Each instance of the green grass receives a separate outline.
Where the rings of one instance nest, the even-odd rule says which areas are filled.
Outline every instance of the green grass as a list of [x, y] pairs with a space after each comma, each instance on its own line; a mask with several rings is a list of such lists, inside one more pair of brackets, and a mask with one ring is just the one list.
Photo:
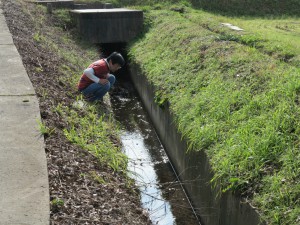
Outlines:
[[39, 130], [42, 135], [47, 136], [51, 135], [54, 131], [54, 129], [49, 128], [47, 125], [42, 122], [42, 121], [39, 120], [37, 121], [38, 123]]
[[[187, 8], [183, 14], [167, 10], [147, 11], [146, 18], [151, 21], [149, 30], [128, 49], [132, 61], [140, 65], [147, 77], [158, 89], [157, 96], [158, 102], [169, 101], [179, 130], [189, 141], [189, 151], [205, 151], [209, 157], [214, 173], [213, 183], [220, 184], [223, 191], [232, 190], [252, 196], [252, 204], [257, 205], [262, 216], [270, 224], [299, 224], [300, 197], [299, 183], [299, 148], [300, 120], [299, 114], [300, 70], [297, 66], [299, 53], [298, 19], [291, 18], [282, 20], [258, 19], [254, 21], [242, 18], [229, 18]], [[276, 28], [288, 23], [294, 24], [293, 33], [278, 35]], [[233, 31], [221, 25], [222, 22], [229, 22], [244, 28], [244, 32]], [[266, 26], [260, 29], [260, 23]]]
[[116, 124], [113, 120], [109, 118], [105, 118], [106, 115], [98, 116], [99, 111], [95, 107], [95, 105], [85, 105], [87, 106], [81, 109], [89, 113], [85, 116], [83, 118], [78, 110], [69, 110], [67, 115], [67, 119], [69, 126], [64, 132], [67, 138], [72, 142], [80, 146], [84, 149], [86, 149], [98, 158], [102, 164], [106, 164], [116, 171], [126, 171], [127, 163], [127, 158], [124, 153], [120, 151], [120, 145], [111, 141], [110, 138], [111, 136], [117, 137], [120, 135], [117, 133], [120, 129], [116, 125]]
[[[300, 28], [300, 18], [284, 16], [271, 17], [273, 16], [265, 17], [227, 17], [219, 15], [214, 15], [203, 12], [201, 13], [192, 13], [186, 16], [187, 18], [201, 26], [206, 27], [215, 32], [220, 34], [220, 38], [230, 39], [237, 42], [253, 47], [277, 59], [288, 62], [296, 66], [300, 67], [300, 48], [299, 44]], [[221, 23], [230, 23], [243, 29], [243, 32], [237, 32], [229, 31], [220, 26]], [[214, 22], [211, 21], [212, 18]]]

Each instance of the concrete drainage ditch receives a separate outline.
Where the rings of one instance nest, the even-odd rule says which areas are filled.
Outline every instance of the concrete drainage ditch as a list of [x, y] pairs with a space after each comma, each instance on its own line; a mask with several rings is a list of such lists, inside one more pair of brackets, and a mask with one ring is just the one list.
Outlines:
[[[202, 225], [256, 225], [261, 224], [258, 213], [248, 203], [244, 203], [240, 197], [228, 192], [218, 197], [217, 191], [211, 187], [210, 182], [212, 176], [212, 172], [207, 158], [205, 152], [190, 151], [190, 153], [186, 153], [187, 149], [186, 141], [182, 139], [175, 126], [167, 105], [162, 109], [154, 103], [154, 97], [155, 89], [141, 72], [138, 66], [132, 64], [126, 73], [129, 74], [136, 89], [151, 120], [161, 142], [165, 150], [177, 173], [186, 192], [192, 201], [195, 208], [194, 214], [200, 215], [200, 220]], [[126, 42], [140, 32], [142, 21], [142, 15], [138, 15], [139, 19], [136, 28], [135, 33], [131, 31], [129, 36], [121, 34], [122, 27], [128, 27], [124, 23], [119, 21], [123, 19], [118, 16], [118, 22], [115, 27], [119, 27], [121, 39], [114, 39], [108, 35], [103, 41], [99, 36], [97, 32], [88, 32], [88, 39], [94, 43], [102, 43], [104, 46], [104, 51], [110, 52], [125, 48]], [[127, 13], [141, 13], [121, 9], [113, 10], [100, 10], [72, 11], [80, 32], [80, 25], [84, 22], [83, 18], [95, 18], [94, 24], [101, 21], [102, 13], [122, 14]], [[130, 153], [130, 149], [133, 149], [132, 144], [136, 147], [145, 145], [145, 140], [143, 135], [147, 136], [149, 134], [139, 133], [129, 133], [124, 130], [123, 142], [125, 151], [133, 157], [137, 152]], [[155, 160], [147, 164], [144, 160], [148, 161], [153, 157], [149, 151], [140, 157], [132, 158], [131, 168], [135, 174], [142, 175], [137, 173], [137, 170], [145, 170], [145, 168], [151, 164], [159, 163]], [[163, 208], [165, 212], [172, 211], [172, 207], [167, 203], [163, 203], [162, 205], [153, 207], [152, 211], [159, 211], [158, 208]], [[114, 100], [117, 108], [128, 103], [130, 105], [131, 99], [123, 99], [119, 98]], [[153, 218], [158, 224], [168, 224], [177, 219], [169, 219], [167, 223], [159, 223], [159, 221], [169, 216], [165, 215]], [[160, 196], [152, 198], [149, 204], [154, 205], [154, 198], [161, 198], [167, 195], [171, 195], [165, 193], [157, 188], [156, 193], [161, 192]], [[145, 184], [156, 184], [157, 181], [151, 180], [149, 181], [136, 181], [144, 183], [144, 189], [146, 189]], [[166, 164], [164, 160], [159, 160], [162, 164]], [[135, 112], [126, 112], [130, 114], [135, 114]], [[96, 30], [102, 30], [99, 26]], [[123, 106], [129, 109], [131, 106]], [[121, 110], [117, 109], [116, 114]], [[177, 224], [187, 224], [183, 222]], [[191, 225], [195, 222], [187, 223]], [[139, 169], [138, 164], [142, 165]], [[107, 43], [112, 40], [113, 43]], [[142, 123], [137, 126], [143, 126]], [[176, 181], [172, 183], [181, 183]], [[147, 193], [144, 195], [153, 195]], [[129, 146], [127, 150], [125, 146]], [[170, 200], [176, 202], [178, 200]], [[130, 120], [130, 117], [125, 120]], [[163, 159], [166, 157], [160, 156]], [[197, 220], [196, 223], [201, 223]], [[159, 149], [163, 147], [156, 147]]]
[[[217, 191], [211, 187], [210, 181], [212, 177], [212, 172], [206, 154], [202, 151], [198, 152], [194, 151], [187, 152], [187, 143], [177, 131], [167, 105], [163, 109], [154, 102], [155, 87], [148, 82], [146, 76], [142, 74], [138, 65], [130, 64], [121, 70], [117, 75], [117, 81], [115, 89], [111, 94], [111, 101], [114, 115], [123, 127], [122, 141], [124, 151], [130, 158], [129, 170], [131, 170], [134, 178], [139, 186], [142, 194], [142, 204], [149, 213], [154, 224], [169, 225], [167, 224], [188, 225], [200, 224], [205, 225], [261, 225], [259, 215], [256, 210], [238, 196], [229, 192], [218, 196]], [[126, 43], [113, 43], [100, 45], [104, 56], [114, 51], [120, 51], [126, 58]]]
[[123, 145], [123, 150], [129, 158], [129, 170], [137, 185], [141, 193], [141, 202], [143, 207], [148, 213], [153, 224], [166, 225], [180, 224], [181, 225], [194, 225], [199, 224], [198, 218], [195, 214], [192, 207], [181, 186], [181, 184], [174, 173], [172, 166], [157, 136], [149, 118], [143, 107], [141, 102], [136, 93], [132, 88], [128, 88], [131, 84], [127, 82], [125, 90], [119, 86], [111, 98], [111, 103], [116, 120], [121, 124], [122, 130], [121, 140]]

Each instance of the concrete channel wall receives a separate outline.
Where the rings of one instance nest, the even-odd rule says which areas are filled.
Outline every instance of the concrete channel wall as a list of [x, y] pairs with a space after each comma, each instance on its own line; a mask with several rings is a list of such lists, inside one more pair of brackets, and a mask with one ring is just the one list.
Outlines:
[[132, 64], [130, 69], [133, 82], [154, 125], [159, 137], [165, 148], [167, 153], [181, 180], [197, 212], [201, 216], [201, 225], [256, 225], [260, 224], [260, 219], [258, 214], [251, 206], [238, 196], [228, 192], [219, 197], [216, 190], [211, 187], [210, 181], [212, 177], [212, 173], [209, 162], [206, 155], [203, 151], [198, 152], [192, 151], [187, 152], [187, 143], [178, 132], [173, 122], [172, 116], [170, 112], [167, 104], [162, 108], [157, 105], [154, 100], [155, 87], [148, 82], [146, 77], [141, 72], [139, 66]]

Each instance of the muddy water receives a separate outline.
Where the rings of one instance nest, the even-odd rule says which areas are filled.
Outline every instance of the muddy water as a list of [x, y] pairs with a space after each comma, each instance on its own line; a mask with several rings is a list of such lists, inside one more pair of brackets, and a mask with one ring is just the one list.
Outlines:
[[111, 96], [112, 107], [116, 118], [122, 126], [122, 134], [121, 139], [123, 146], [123, 150], [129, 158], [129, 171], [131, 171], [131, 175], [135, 180], [141, 192], [141, 201], [144, 209], [148, 211], [151, 220], [153, 224], [166, 225], [189, 225], [200, 224], [197, 219], [181, 186], [179, 181], [178, 181], [166, 154], [144, 109], [131, 83], [122, 81], [116, 86]]

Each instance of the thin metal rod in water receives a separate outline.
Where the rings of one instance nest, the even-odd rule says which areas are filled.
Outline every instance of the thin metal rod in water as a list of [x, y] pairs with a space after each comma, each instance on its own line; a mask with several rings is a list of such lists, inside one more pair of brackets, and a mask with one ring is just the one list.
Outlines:
[[[178, 180], [181, 187], [184, 193], [189, 204], [191, 209], [199, 224], [200, 225], [202, 225], [193, 206], [189, 198], [189, 197], [186, 192], [184, 187], [183, 186], [181, 181], [171, 161], [170, 160], [169, 158], [169, 162], [173, 171], [175, 175], [177, 180]], [[158, 140], [163, 147], [163, 144], [162, 144], [156, 131], [154, 129], [154, 131], [156, 135]]]

